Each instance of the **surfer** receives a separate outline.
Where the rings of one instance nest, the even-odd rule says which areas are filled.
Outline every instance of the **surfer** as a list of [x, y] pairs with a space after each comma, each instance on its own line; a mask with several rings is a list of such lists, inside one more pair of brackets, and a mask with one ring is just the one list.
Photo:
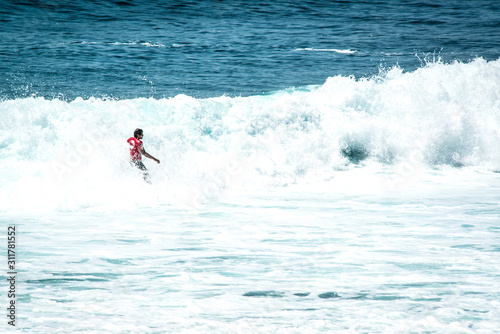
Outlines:
[[142, 155], [155, 161], [159, 164], [161, 161], [157, 159], [145, 151], [142, 141], [143, 135], [143, 130], [138, 128], [134, 132], [134, 136], [127, 140], [130, 146], [130, 160], [132, 165], [143, 171], [144, 179], [146, 182], [151, 183], [149, 175], [145, 166], [142, 162]]

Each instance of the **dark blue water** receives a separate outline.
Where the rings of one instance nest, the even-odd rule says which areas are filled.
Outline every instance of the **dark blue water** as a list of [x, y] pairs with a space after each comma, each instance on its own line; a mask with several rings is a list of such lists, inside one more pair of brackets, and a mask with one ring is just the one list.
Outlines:
[[468, 1], [268, 1], [152, 1], [145, 3], [138, 1], [0, 1], [0, 98], [7, 99], [36, 95], [50, 98], [103, 97], [124, 98], [147, 97], [170, 97], [181, 93], [196, 97], [254, 95], [292, 87], [321, 84], [329, 77], [337, 75], [364, 77], [376, 75], [382, 69], [398, 65], [406, 71], [413, 71], [427, 61], [466, 62], [478, 57], [493, 60], [500, 58], [500, 2], [496, 0]]

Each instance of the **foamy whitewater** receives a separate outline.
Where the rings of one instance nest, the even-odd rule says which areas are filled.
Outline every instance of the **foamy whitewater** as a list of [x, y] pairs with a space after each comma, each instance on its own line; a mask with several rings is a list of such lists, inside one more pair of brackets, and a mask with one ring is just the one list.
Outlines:
[[[150, 206], [180, 204], [197, 207], [212, 198], [232, 191], [274, 189], [285, 187], [326, 183], [344, 178], [347, 171], [361, 167], [374, 170], [403, 169], [400, 182], [418, 171], [440, 168], [461, 167], [489, 172], [500, 171], [500, 62], [477, 59], [470, 63], [445, 64], [433, 63], [408, 74], [396, 67], [377, 77], [366, 79], [339, 76], [329, 78], [323, 85], [277, 92], [258, 96], [197, 99], [182, 95], [167, 99], [138, 99], [128, 100], [76, 99], [70, 102], [40, 98], [15, 99], [0, 102], [2, 127], [9, 130], [1, 133], [2, 160], [1, 209], [11, 211], [78, 211], [85, 208], [122, 209], [145, 205]], [[146, 163], [152, 172], [153, 186], [145, 185], [130, 167], [126, 140], [137, 126], [145, 130], [145, 148], [163, 162], [159, 165], [147, 159]], [[395, 180], [387, 180], [387, 189], [399, 186]], [[130, 196], [137, 191], [141, 196]]]
[[[500, 327], [500, 204], [500, 62], [478, 58], [468, 63], [433, 62], [408, 73], [396, 66], [370, 78], [336, 76], [328, 78], [324, 84], [243, 97], [193, 98], [183, 94], [170, 98], [101, 99], [97, 98], [66, 100], [35, 97], [8, 99], [0, 101], [0, 176], [0, 219], [4, 225], [17, 227], [17, 332], [40, 333], [495, 333]], [[145, 150], [162, 161], [144, 160], [153, 180], [151, 186], [130, 166], [127, 140], [137, 126], [143, 129]], [[15, 332], [3, 319], [3, 332]], [[4, 311], [8, 302], [2, 297]]]
[[[258, 1], [102, 1], [17, 0], [0, 2], [0, 305], [0, 333], [82, 334], [159, 333], [314, 333], [445, 334], [500, 333], [500, 2], [496, 0]], [[130, 163], [128, 140], [136, 128], [144, 129], [144, 148], [161, 163], [143, 157], [152, 184]]]

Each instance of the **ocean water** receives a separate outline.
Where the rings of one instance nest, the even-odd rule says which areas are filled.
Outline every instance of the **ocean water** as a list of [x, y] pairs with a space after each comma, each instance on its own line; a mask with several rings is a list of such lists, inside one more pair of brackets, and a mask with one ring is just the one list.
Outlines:
[[337, 75], [363, 77], [378, 75], [380, 70], [398, 65], [406, 71], [414, 71], [427, 61], [441, 59], [446, 62], [460, 61], [467, 62], [479, 57], [488, 60], [498, 60], [500, 43], [498, 39], [500, 4], [495, 0], [463, 1], [416, 1], [410, 0], [360, 1], [150, 1], [146, 4], [136, 1], [85, 1], [29, 0], [25, 1], [2, 1], [0, 8], [0, 74], [0, 93], [7, 98], [38, 96], [71, 100], [76, 98], [105, 97], [124, 99], [143, 97], [163, 98], [184, 94], [197, 98], [228, 96], [251, 96], [296, 87], [323, 84], [326, 79]]
[[[12, 1], [0, 3], [0, 220], [3, 232], [0, 279], [1, 333], [499, 333], [500, 323], [500, 31], [500, 4], [495, 1], [260, 1], [158, 1], [145, 4], [133, 1]], [[144, 130], [144, 146], [161, 164], [145, 159], [153, 184], [146, 183], [130, 165], [127, 140], [138, 126]], [[15, 302], [15, 327], [9, 323], [11, 302]]]

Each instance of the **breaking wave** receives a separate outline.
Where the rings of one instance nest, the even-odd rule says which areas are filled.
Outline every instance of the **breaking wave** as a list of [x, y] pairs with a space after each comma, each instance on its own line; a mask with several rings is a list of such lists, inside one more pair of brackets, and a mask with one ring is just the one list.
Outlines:
[[[225, 97], [198, 99], [183, 95], [167, 99], [151, 99], [111, 100], [93, 98], [86, 100], [79, 98], [71, 101], [28, 98], [0, 101], [0, 123], [4, 130], [0, 135], [1, 210], [74, 210], [106, 204], [120, 206], [167, 204], [184, 197], [201, 201], [210, 196], [199, 194], [199, 186], [215, 179], [213, 188], [280, 187], [300, 182], [323, 182], [354, 166], [391, 165], [405, 162], [433, 168], [443, 165], [455, 167], [472, 166], [492, 170], [500, 169], [500, 61], [477, 59], [469, 63], [433, 63], [408, 73], [397, 67], [371, 78], [331, 77], [323, 85], [305, 87], [249, 97]], [[144, 144], [147, 151], [161, 160], [160, 166], [147, 158], [145, 163], [151, 171], [153, 186], [146, 185], [128, 163], [128, 148], [126, 140], [138, 126], [144, 130]]]

